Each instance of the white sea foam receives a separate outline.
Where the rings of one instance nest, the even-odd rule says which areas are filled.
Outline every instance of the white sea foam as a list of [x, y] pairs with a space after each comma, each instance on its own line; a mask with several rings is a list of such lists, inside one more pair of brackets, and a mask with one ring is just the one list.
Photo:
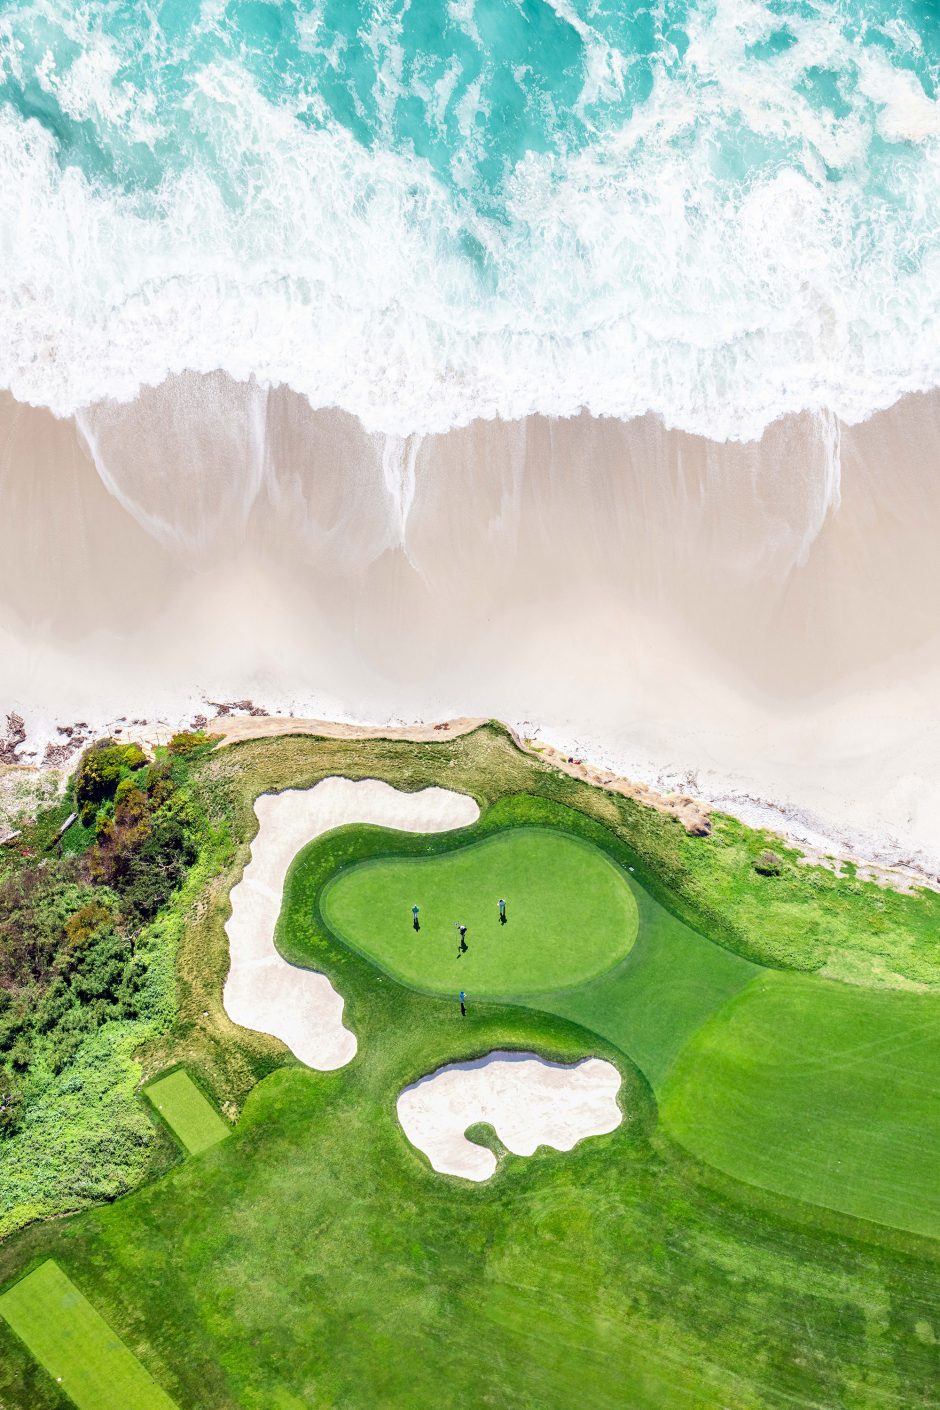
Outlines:
[[[735, 4], [690, 25], [689, 63], [703, 80], [691, 91], [660, 73], [652, 95], [623, 126], [569, 157], [531, 153], [517, 165], [507, 187], [508, 222], [497, 224], [458, 206], [423, 161], [379, 147], [367, 152], [341, 129], [313, 130], [262, 97], [237, 62], [218, 62], [199, 74], [189, 104], [190, 120], [232, 178], [235, 192], [222, 193], [206, 163], [165, 179], [157, 197], [94, 187], [73, 167], [60, 170], [49, 132], [6, 109], [0, 112], [1, 383], [22, 399], [64, 414], [105, 398], [121, 401], [185, 368], [293, 387], [317, 406], [339, 406], [359, 416], [369, 429], [402, 437], [495, 417], [589, 412], [628, 418], [653, 410], [669, 424], [720, 439], [751, 439], [782, 414], [807, 408], [854, 423], [909, 392], [940, 385], [940, 122], [937, 105], [872, 49], [865, 56], [862, 89], [872, 113], [840, 119], [798, 97], [793, 82], [806, 65], [845, 62], [847, 39], [832, 28], [794, 21], [795, 47], [758, 71], [742, 59], [744, 40], [767, 33], [764, 7]], [[113, 54], [104, 47], [85, 56], [80, 74], [46, 71], [44, 81], [70, 111], [126, 120], [130, 95], [117, 78]], [[803, 157], [742, 183], [721, 179], [716, 141], [725, 125], [744, 119], [752, 132], [780, 142], [800, 136]], [[884, 137], [909, 143], [897, 164], [907, 187], [891, 202], [865, 188], [865, 157], [874, 121]], [[393, 33], [377, 34], [383, 92], [391, 103], [401, 70]], [[479, 98], [470, 87], [460, 101], [468, 146]], [[147, 136], [156, 118], [137, 111], [133, 133]], [[465, 253], [468, 235], [482, 253], [484, 276]]]

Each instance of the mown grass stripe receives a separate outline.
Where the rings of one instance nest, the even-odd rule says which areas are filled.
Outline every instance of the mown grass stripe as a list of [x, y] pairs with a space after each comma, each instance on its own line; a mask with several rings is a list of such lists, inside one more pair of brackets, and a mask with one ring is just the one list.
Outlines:
[[189, 1154], [197, 1154], [217, 1144], [231, 1134], [231, 1128], [200, 1090], [184, 1068], [179, 1068], [149, 1084], [144, 1090], [144, 1094]]
[[50, 1259], [0, 1297], [0, 1315], [79, 1410], [178, 1410], [172, 1400], [55, 1262]]
[[670, 1132], [699, 1158], [738, 1179], [782, 1195], [922, 1235], [940, 1238], [940, 1006], [935, 995], [859, 988], [813, 977], [766, 971], [698, 1030], [673, 1066], [659, 1095], [662, 1119]]

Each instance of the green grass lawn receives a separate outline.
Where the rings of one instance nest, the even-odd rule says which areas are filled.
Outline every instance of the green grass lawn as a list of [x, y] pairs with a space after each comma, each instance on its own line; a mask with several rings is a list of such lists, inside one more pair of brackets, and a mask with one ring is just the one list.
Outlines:
[[146, 1085], [143, 1093], [189, 1154], [198, 1154], [228, 1137], [232, 1129], [203, 1094], [184, 1068], [180, 1068]]
[[79, 1410], [176, 1410], [174, 1403], [55, 1262], [49, 1259], [0, 1297], [0, 1315]]
[[805, 976], [766, 972], [698, 1031], [674, 1065], [661, 1096], [662, 1117], [671, 1131], [697, 1156], [738, 1178], [789, 1196], [918, 1233], [940, 1237], [940, 1003], [936, 996], [862, 989]]
[[[335, 934], [397, 978], [423, 991], [452, 994], [463, 988], [479, 997], [506, 996], [568, 988], [608, 970], [628, 953], [637, 934], [638, 910], [626, 873], [593, 844], [555, 828], [524, 826], [441, 855], [419, 859], [382, 857], [344, 870], [326, 885], [318, 898], [322, 914]], [[458, 953], [457, 923], [467, 925], [467, 953]], [[499, 924], [498, 899], [507, 901], [507, 924]], [[413, 930], [412, 905], [420, 906], [420, 931]]]
[[[0, 1246], [0, 1281], [40, 1258], [57, 1257], [182, 1408], [206, 1410], [570, 1410], [939, 1410], [940, 1243], [854, 1220], [723, 1175], [677, 1142], [653, 1095], [678, 1091], [689, 1052], [766, 982], [766, 972], [695, 932], [708, 919], [715, 839], [687, 839], [678, 825], [524, 761], [492, 730], [432, 747], [286, 740], [228, 750], [212, 766], [225, 797], [216, 814], [234, 827], [236, 861], [191, 921], [179, 958], [182, 1017], [149, 1060], [153, 1072], [184, 1056], [228, 1098], [252, 1090], [237, 1128], [204, 1160], [187, 1160], [132, 1195], [70, 1219], [37, 1225]], [[631, 953], [588, 984], [500, 1004], [475, 999], [464, 1021], [452, 1001], [410, 988], [330, 932], [319, 907], [323, 885], [343, 869], [381, 857], [431, 862], [509, 827], [554, 827], [578, 836], [635, 877], [640, 929]], [[252, 831], [251, 799], [262, 789], [309, 786], [328, 772], [383, 776], [410, 789], [432, 783], [473, 789], [485, 807], [479, 825], [457, 837], [422, 837], [367, 828], [337, 830], [304, 849], [288, 876], [277, 939], [282, 954], [328, 974], [344, 997], [360, 1050], [348, 1068], [321, 1075], [292, 1064], [275, 1042], [226, 1024], [218, 999], [228, 960], [222, 922]], [[475, 1058], [495, 1047], [532, 1048], [563, 1062], [593, 1053], [616, 1062], [624, 1076], [622, 1127], [564, 1154], [542, 1150], [526, 1161], [508, 1155], [493, 1180], [479, 1187], [436, 1175], [407, 1143], [394, 1115], [401, 1087], [444, 1063]], [[713, 932], [759, 958], [804, 963], [803, 936], [812, 925], [813, 955], [825, 960], [825, 908], [845, 899], [839, 941], [871, 917], [885, 920], [876, 940], [896, 962], [929, 968], [927, 906], [903, 897], [896, 903], [795, 864], [773, 881], [753, 874], [749, 834], [721, 874], [728, 925]], [[5, 1410], [62, 1410], [62, 1395], [0, 1319], [0, 1405]], [[690, 1122], [720, 1103], [708, 1085], [722, 1070], [699, 1062], [684, 1100]], [[870, 1120], [897, 1121], [896, 1090], [888, 1079]], [[790, 917], [763, 934], [757, 897], [768, 894], [768, 914]], [[925, 918], [906, 947], [904, 926], [922, 910]], [[933, 1120], [926, 1106], [912, 1105], [916, 1120]], [[740, 1124], [737, 1147], [756, 1144]], [[747, 898], [747, 929], [735, 930]]]
[[[641, 1069], [657, 1093], [665, 1126], [689, 1151], [723, 1173], [771, 1191], [912, 1233], [940, 1235], [940, 996], [869, 990], [797, 974], [769, 971], [703, 938], [631, 880], [637, 902], [638, 938], [627, 956], [592, 981], [551, 992], [518, 993], [517, 1001], [570, 1020], [613, 1045]], [[349, 883], [376, 877], [376, 885], [351, 892], [349, 911], [365, 933], [370, 915], [377, 917], [366, 952], [420, 992], [436, 980], [440, 955], [402, 922], [396, 930], [383, 923], [389, 892], [377, 883], [401, 869], [411, 880], [443, 866], [464, 864], [478, 891], [493, 890], [486, 867], [499, 842], [546, 831], [532, 828], [533, 801], [506, 800], [475, 829], [509, 828], [495, 839], [457, 848], [452, 837], [416, 839], [366, 828], [350, 828], [314, 844], [298, 860], [288, 882], [280, 934], [293, 958], [315, 962], [303, 948], [312, 938], [319, 894], [322, 920], [333, 926], [333, 900]], [[566, 810], [543, 805], [533, 811], [567, 832], [584, 829], [593, 857], [616, 856], [616, 844]], [[591, 937], [574, 932], [571, 950], [591, 952]], [[420, 860], [406, 856], [417, 846], [424, 850]], [[617, 874], [628, 876], [625, 853]], [[395, 902], [412, 894], [403, 886]]]
[[639, 939], [623, 964], [594, 982], [561, 994], [540, 997], [539, 1006], [579, 1023], [610, 1041], [635, 1062], [657, 1090], [674, 1060], [701, 1024], [764, 970], [697, 934], [645, 894], [641, 894]]
[[[345, 974], [362, 1046], [354, 1065], [326, 1075], [291, 1066], [258, 1084], [235, 1132], [204, 1161], [188, 1161], [134, 1195], [76, 1219], [36, 1230], [24, 1253], [41, 1241], [107, 1311], [114, 1329], [150, 1351], [147, 1360], [179, 1405], [191, 1410], [300, 1410], [337, 1405], [349, 1410], [571, 1410], [792, 1410], [797, 1407], [925, 1410], [936, 1405], [934, 1329], [940, 1330], [938, 1264], [923, 1254], [898, 1255], [727, 1200], [704, 1187], [658, 1133], [649, 1090], [627, 1060], [579, 1029], [533, 1013], [480, 1004], [463, 1023], [451, 1003], [406, 991], [362, 962]], [[406, 1142], [395, 1118], [394, 1097], [404, 1084], [441, 1063], [509, 1044], [570, 1060], [591, 1049], [616, 1059], [624, 1074], [624, 1126], [565, 1153], [542, 1151], [526, 1160], [509, 1157], [491, 1183], [477, 1188], [436, 1175]], [[0, 1337], [0, 1403], [27, 1375]], [[34, 1386], [15, 1410], [49, 1410], [57, 1403]]]

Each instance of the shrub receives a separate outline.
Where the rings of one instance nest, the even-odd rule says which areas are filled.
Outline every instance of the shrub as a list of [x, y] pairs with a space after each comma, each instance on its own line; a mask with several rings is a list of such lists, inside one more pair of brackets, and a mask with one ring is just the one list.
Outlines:
[[173, 775], [173, 761], [168, 757], [164, 757], [153, 762], [148, 768], [144, 783], [152, 808], [159, 808], [172, 796], [176, 789], [176, 785]]
[[43, 863], [25, 868], [0, 884], [0, 984], [15, 989], [21, 988], [31, 979], [42, 983], [55, 967], [56, 958], [65, 938], [65, 925], [76, 910], [94, 898], [94, 891], [78, 883], [73, 863]]
[[100, 899], [96, 898], [73, 913], [66, 922], [65, 929], [66, 947], [69, 952], [78, 953], [85, 949], [100, 930], [113, 925], [114, 917], [112, 909]]
[[101, 803], [113, 799], [121, 781], [130, 773], [146, 764], [146, 756], [140, 746], [132, 743], [120, 744], [108, 738], [96, 742], [83, 753], [75, 777], [75, 797], [82, 824], [88, 827]]
[[766, 876], [780, 876], [782, 868], [782, 860], [776, 853], [769, 849], [764, 849], [753, 862], [754, 869], [758, 874]]
[[17, 1128], [23, 1105], [22, 1091], [17, 1080], [9, 1069], [0, 1069], [0, 1137], [12, 1134]]
[[115, 825], [122, 827], [137, 827], [149, 816], [152, 804], [147, 792], [138, 786], [135, 778], [131, 776], [122, 781], [115, 796], [114, 815]]
[[169, 755], [177, 757], [183, 757], [204, 746], [211, 743], [212, 739], [203, 732], [185, 731], [179, 731], [171, 738], [167, 747]]

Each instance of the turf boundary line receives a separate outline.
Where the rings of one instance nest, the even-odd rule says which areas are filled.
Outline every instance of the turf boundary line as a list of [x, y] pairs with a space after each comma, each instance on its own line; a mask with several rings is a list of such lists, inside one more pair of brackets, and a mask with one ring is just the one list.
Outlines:
[[0, 1297], [0, 1315], [37, 1361], [79, 1410], [178, 1410], [177, 1405], [52, 1258], [22, 1278]]

